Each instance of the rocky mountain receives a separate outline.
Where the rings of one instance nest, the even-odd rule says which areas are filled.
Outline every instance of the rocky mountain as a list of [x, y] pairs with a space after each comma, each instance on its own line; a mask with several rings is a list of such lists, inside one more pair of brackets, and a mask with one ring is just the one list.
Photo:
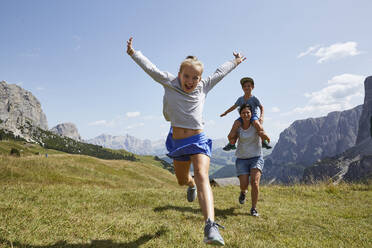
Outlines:
[[327, 116], [318, 118], [310, 118], [308, 119], [295, 121], [290, 127], [284, 130], [281, 134], [277, 145], [269, 157], [276, 164], [300, 164], [306, 166], [312, 165], [313, 163], [322, 158], [336, 155], [355, 145], [358, 132], [358, 124], [361, 114], [363, 105], [360, 105], [352, 109], [340, 112], [338, 111], [329, 113]]
[[68, 137], [78, 141], [80, 141], [82, 140], [77, 128], [75, 124], [71, 123], [63, 123], [57, 125], [51, 129], [50, 130], [50, 131], [60, 135]]
[[364, 83], [365, 87], [365, 96], [362, 113], [358, 125], [359, 128], [355, 146], [347, 150], [343, 153], [337, 156], [330, 158], [326, 158], [318, 162], [313, 166], [308, 168], [304, 171], [303, 180], [308, 183], [331, 178], [333, 181], [337, 182], [341, 180], [350, 181], [363, 181], [372, 178], [372, 76], [366, 78]]
[[[93, 138], [85, 141], [88, 143], [94, 144], [113, 149], [124, 149], [128, 151], [136, 154], [147, 155], [156, 155], [162, 157], [167, 153], [165, 146], [165, 139], [153, 141], [146, 139], [147, 140], [142, 140], [133, 136], [128, 135], [122, 135], [116, 136], [105, 134], [103, 134]], [[221, 149], [227, 141], [227, 139], [220, 138], [222, 139], [213, 139], [213, 150], [223, 150]]]
[[370, 138], [372, 135], [372, 76], [368, 76], [370, 77], [367, 77], [364, 83], [365, 89], [365, 97], [363, 107], [362, 115], [360, 119], [358, 135], [356, 143], [357, 145], [364, 141], [366, 139]]
[[266, 158], [263, 180], [267, 182], [274, 182], [272, 181], [287, 183], [298, 181], [302, 179], [304, 169], [312, 165], [316, 162], [326, 157], [331, 157], [341, 153], [355, 145], [358, 133], [358, 125], [360, 117], [362, 113], [363, 105], [360, 105], [350, 110], [330, 112], [327, 116], [318, 118], [311, 118], [303, 120], [299, 120], [292, 123], [290, 127], [286, 129], [280, 134], [280, 138], [271, 155]]
[[113, 149], [124, 149], [128, 151], [136, 154], [145, 155], [162, 155], [166, 153], [165, 146], [165, 141], [157, 141], [153, 142], [150, 140], [142, 140], [135, 137], [129, 135], [121, 136], [114, 136], [106, 134], [103, 134], [91, 139], [85, 141], [89, 143]]
[[47, 130], [48, 126], [46, 115], [43, 113], [40, 102], [38, 100], [32, 93], [28, 91], [23, 89], [17, 85], [13, 84], [7, 84], [4, 80], [0, 84], [0, 128], [5, 129], [14, 133], [14, 134], [26, 139], [26, 140], [30, 140], [29, 130], [24, 128], [27, 126], [32, 126]]

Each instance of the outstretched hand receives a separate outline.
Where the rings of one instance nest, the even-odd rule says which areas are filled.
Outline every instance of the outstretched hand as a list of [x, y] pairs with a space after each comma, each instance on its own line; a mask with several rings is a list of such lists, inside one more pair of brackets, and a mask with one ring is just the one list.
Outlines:
[[238, 65], [246, 59], [246, 57], [240, 54], [241, 53], [233, 52], [233, 56], [234, 54], [236, 64]]
[[127, 42], [127, 51], [128, 55], [132, 56], [134, 52], [134, 50], [132, 46], [132, 43], [133, 37], [130, 37], [128, 41]]

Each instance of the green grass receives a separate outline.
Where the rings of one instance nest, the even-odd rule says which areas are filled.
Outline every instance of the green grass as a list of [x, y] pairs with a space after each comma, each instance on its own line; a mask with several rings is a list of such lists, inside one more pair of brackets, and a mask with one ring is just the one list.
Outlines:
[[21, 154], [21, 156], [27, 156], [39, 154], [44, 156], [46, 153], [51, 154], [65, 154], [62, 152], [51, 149], [45, 149], [38, 144], [28, 143], [23, 141], [5, 140], [0, 140], [0, 155], [6, 155], [10, 154], [11, 148], [15, 148], [19, 150]]
[[[103, 160], [86, 156], [62, 154], [52, 154], [47, 158], [40, 156], [27, 156], [19, 158], [0, 155], [0, 247], [21, 247], [32, 248], [65, 247], [83, 248], [94, 247], [203, 247], [203, 219], [197, 202], [188, 203], [185, 198], [185, 187], [179, 187], [176, 183], [175, 176], [160, 167], [160, 163], [149, 156], [143, 157], [137, 162], [114, 160]], [[236, 186], [213, 188], [215, 200], [216, 220], [227, 228], [221, 231], [226, 243], [226, 247], [372, 247], [372, 185], [333, 185], [321, 184], [309, 186], [302, 185], [288, 186], [262, 186], [258, 207], [261, 217], [255, 218], [249, 215], [250, 204], [240, 205], [237, 200], [240, 191]]]

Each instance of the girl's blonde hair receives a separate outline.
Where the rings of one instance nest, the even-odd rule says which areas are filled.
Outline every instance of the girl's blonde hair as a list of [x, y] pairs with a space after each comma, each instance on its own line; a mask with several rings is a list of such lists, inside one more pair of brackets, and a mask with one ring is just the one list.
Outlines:
[[179, 72], [182, 72], [182, 70], [184, 67], [185, 66], [191, 66], [195, 68], [196, 67], [200, 69], [201, 75], [203, 72], [204, 67], [202, 62], [198, 60], [196, 56], [192, 56], [190, 55], [189, 57], [188, 55], [184, 61], [183, 60], [180, 66]]

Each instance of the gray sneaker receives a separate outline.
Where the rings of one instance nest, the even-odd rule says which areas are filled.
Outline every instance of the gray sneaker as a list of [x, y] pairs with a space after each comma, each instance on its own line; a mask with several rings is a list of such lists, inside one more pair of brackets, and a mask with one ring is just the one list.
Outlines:
[[197, 190], [196, 186], [192, 187], [190, 185], [187, 189], [187, 198], [188, 202], [193, 202], [196, 198], [197, 194]]
[[204, 230], [204, 243], [214, 245], [220, 246], [224, 246], [225, 244], [223, 239], [219, 232], [219, 228], [220, 226], [223, 230], [224, 228], [224, 227], [212, 221], [208, 218], [206, 221], [206, 224]]

